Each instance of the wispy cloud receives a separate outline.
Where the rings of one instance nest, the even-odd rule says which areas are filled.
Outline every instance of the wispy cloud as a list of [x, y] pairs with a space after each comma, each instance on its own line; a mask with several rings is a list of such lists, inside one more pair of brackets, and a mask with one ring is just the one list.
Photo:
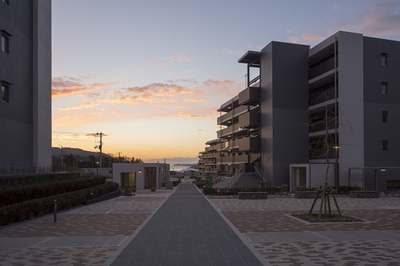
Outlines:
[[339, 30], [355, 31], [366, 35], [377, 36], [382, 36], [395, 35], [400, 34], [400, 15], [398, 11], [396, 12], [399, 3], [382, 3], [376, 4], [372, 6], [360, 15], [353, 20], [348, 22], [334, 25], [332, 29], [330, 29], [330, 33], [333, 33]]
[[307, 33], [303, 33], [302, 35], [302, 39], [308, 42], [315, 42], [322, 41], [324, 38], [324, 36], [316, 34]]
[[156, 61], [155, 65], [160, 68], [164, 68], [165, 66], [163, 63], [157, 62]]
[[195, 119], [199, 118], [206, 117], [205, 115], [189, 114], [184, 112], [180, 112], [179, 115], [183, 117], [193, 118]]
[[55, 77], [52, 81], [52, 97], [66, 96], [76, 94], [82, 95], [89, 91], [90, 91], [107, 87], [111, 87], [122, 83], [124, 82], [101, 83], [95, 83], [87, 86], [79, 79], [71, 77]]
[[175, 62], [184, 61], [190, 61], [190, 58], [189, 57], [180, 55], [181, 56], [170, 56], [168, 59]]
[[203, 99], [205, 98], [201, 98], [191, 99], [185, 98], [184, 100], [185, 102], [189, 102], [196, 103], [197, 101], [197, 103], [206, 101]]

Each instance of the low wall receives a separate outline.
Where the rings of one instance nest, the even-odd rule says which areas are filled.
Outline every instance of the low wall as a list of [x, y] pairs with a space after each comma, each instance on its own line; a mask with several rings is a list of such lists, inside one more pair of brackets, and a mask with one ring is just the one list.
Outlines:
[[238, 192], [238, 199], [267, 199], [268, 192]]
[[317, 191], [295, 191], [295, 198], [302, 199], [310, 199], [310, 198], [314, 199], [317, 193]]
[[349, 193], [349, 197], [352, 198], [379, 198], [380, 196], [380, 192], [378, 191], [350, 191]]

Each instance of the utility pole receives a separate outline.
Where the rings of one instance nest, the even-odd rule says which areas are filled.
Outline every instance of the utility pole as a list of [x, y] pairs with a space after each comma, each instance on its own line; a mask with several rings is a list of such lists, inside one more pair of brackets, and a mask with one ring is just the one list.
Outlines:
[[61, 171], [63, 171], [63, 157], [62, 148], [64, 148], [60, 145], [61, 160], [60, 163], [61, 163], [60, 167], [61, 165]]
[[102, 162], [102, 149], [103, 145], [102, 138], [104, 136], [108, 136], [108, 135], [101, 132], [99, 133], [91, 133], [86, 135], [89, 136], [99, 137], [99, 144], [94, 147], [95, 149], [99, 149], [100, 151], [100, 160], [99, 164], [100, 168], [100, 174], [101, 176]]

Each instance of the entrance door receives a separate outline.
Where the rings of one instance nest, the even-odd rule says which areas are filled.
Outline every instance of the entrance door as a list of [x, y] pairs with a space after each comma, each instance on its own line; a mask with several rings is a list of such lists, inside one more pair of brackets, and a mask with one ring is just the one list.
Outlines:
[[136, 190], [136, 172], [122, 172], [121, 175], [121, 187], [131, 187], [131, 188]]
[[157, 186], [156, 179], [156, 167], [145, 167], [144, 170], [144, 188], [147, 189], [151, 189], [151, 187], [155, 187]]

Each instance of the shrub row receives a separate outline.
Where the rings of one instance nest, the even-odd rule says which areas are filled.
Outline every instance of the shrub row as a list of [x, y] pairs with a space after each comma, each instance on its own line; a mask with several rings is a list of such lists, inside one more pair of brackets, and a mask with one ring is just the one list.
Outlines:
[[103, 196], [114, 191], [118, 190], [118, 183], [108, 183], [81, 190], [45, 198], [31, 200], [16, 204], [10, 205], [0, 208], [0, 227], [8, 224], [25, 220], [40, 216], [53, 212], [54, 208], [54, 200], [57, 199], [57, 210], [62, 210], [71, 208], [83, 204], [92, 199]]
[[[349, 192], [352, 191], [358, 191], [362, 189], [360, 187], [356, 185], [357, 186], [339, 186], [338, 193], [338, 194], [343, 195], [349, 195]], [[319, 187], [314, 187], [316, 188], [307, 189], [307, 191], [316, 191], [321, 188]], [[335, 188], [334, 186], [333, 188]]]
[[0, 190], [0, 207], [13, 204], [19, 203], [30, 200], [49, 197], [54, 195], [61, 194], [77, 190], [80, 190], [96, 186], [102, 184], [104, 184], [106, 177], [91, 177], [89, 178], [85, 178], [69, 180], [60, 181], [56, 182], [36, 184], [32, 185], [17, 187], [13, 187]]
[[0, 177], [0, 187], [4, 188], [7, 187], [23, 186], [36, 184], [48, 182], [61, 181], [66, 180], [77, 179], [81, 178], [79, 173], [55, 173], [53, 174], [40, 174], [28, 175], [10, 176], [6, 176]]
[[237, 195], [238, 192], [266, 192], [269, 194], [275, 194], [280, 192], [280, 188], [271, 187], [263, 188], [211, 188], [203, 187], [203, 193], [206, 195], [220, 195], [218, 196], [227, 195]]
[[[201, 189], [202, 187], [204, 195], [215, 195], [219, 196], [228, 195], [237, 195], [237, 192], [268, 192], [268, 194], [272, 195], [281, 193], [281, 188], [277, 187], [257, 188], [209, 188], [205, 187], [205, 182], [196, 182], [196, 185]], [[360, 190], [360, 187], [356, 186], [340, 186], [338, 192], [339, 194], [344, 195], [348, 195], [350, 191], [356, 191]], [[308, 190], [309, 191], [315, 191], [319, 189], [320, 188], [313, 188]]]

